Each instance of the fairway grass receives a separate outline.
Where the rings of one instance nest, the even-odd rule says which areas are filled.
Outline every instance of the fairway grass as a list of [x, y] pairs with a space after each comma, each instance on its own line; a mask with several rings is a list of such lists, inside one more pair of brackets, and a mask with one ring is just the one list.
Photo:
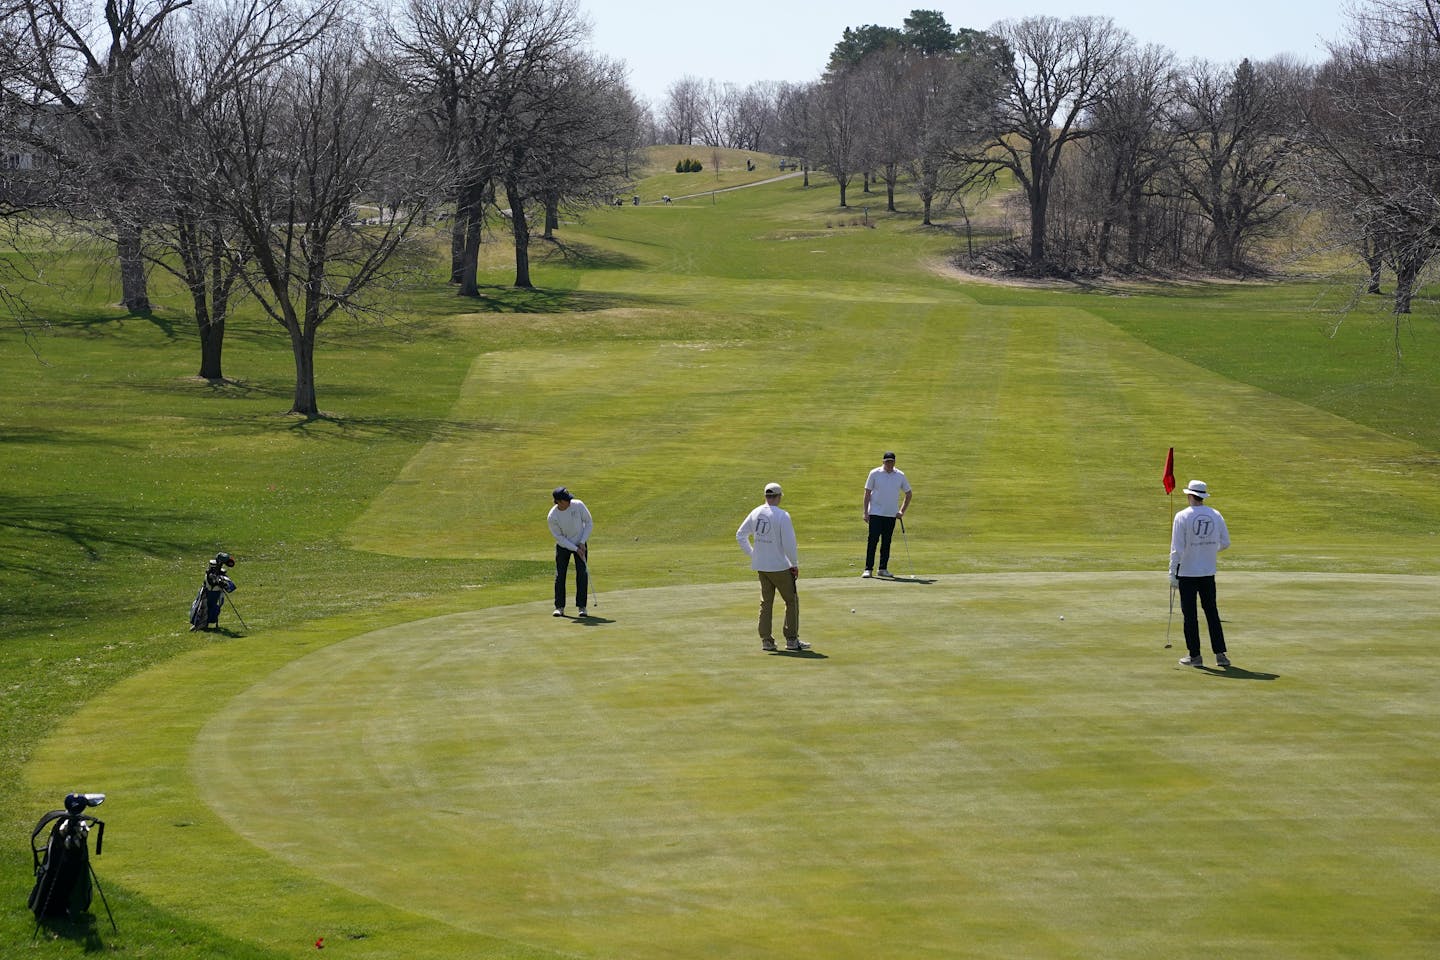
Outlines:
[[[1075, 958], [1428, 958], [1439, 955], [1435, 634], [1440, 565], [1440, 326], [1424, 312], [1403, 326], [1403, 362], [1394, 357], [1392, 319], [1363, 309], [1335, 321], [1346, 291], [1313, 282], [1066, 289], [970, 284], [938, 269], [959, 234], [920, 226], [912, 196], [891, 216], [873, 194], [839, 211], [833, 184], [767, 183], [668, 205], [648, 202], [683, 179], [661, 155], [639, 205], [593, 211], [532, 248], [536, 290], [514, 290], [508, 243], [484, 243], [481, 298], [458, 299], [434, 277], [398, 294], [386, 323], [327, 322], [315, 357], [322, 419], [286, 417], [294, 377], [286, 335], [246, 303], [228, 324], [224, 383], [195, 381], [198, 353], [185, 295], [157, 278], [151, 317], [124, 316], [104, 256], [57, 249], [24, 330], [0, 323], [0, 432], [6, 467], [0, 519], [0, 816], [17, 839], [69, 789], [107, 791], [105, 853], [96, 863], [120, 925], [56, 931], [36, 949], [62, 957], [103, 950], [156, 960], [268, 960], [327, 952], [372, 958]], [[1167, 539], [1176, 502], [1159, 485], [1168, 447], [1180, 482], [1207, 480], [1236, 543], [1221, 559], [1220, 597], [1237, 669], [1181, 670], [1178, 622], [1165, 651]], [[806, 657], [762, 655], [753, 629], [757, 588], [732, 534], [768, 480], [781, 482], [798, 531]], [[550, 618], [549, 490], [564, 482], [596, 515], [591, 567], [600, 600], [589, 623]], [[916, 489], [889, 567], [930, 583], [860, 581], [862, 483], [889, 448]], [[246, 628], [189, 634], [184, 617], [207, 557], [232, 551]], [[14, 910], [0, 914], [0, 956], [29, 938], [30, 856], [22, 841], [0, 849]], [[769, 177], [725, 158], [720, 184]]]
[[[1221, 595], [1235, 668], [1200, 671], [1175, 665], [1181, 649], [1165, 650], [1165, 579], [1153, 574], [936, 576], [930, 584], [839, 579], [801, 581], [803, 635], [815, 645], [812, 655], [764, 655], [753, 632], [754, 584], [611, 591], [589, 621], [551, 619], [547, 603], [526, 603], [399, 625], [309, 651], [282, 635], [242, 640], [170, 663], [122, 685], [67, 725], [59, 742], [86, 742], [97, 760], [81, 771], [63, 749], [38, 758], [34, 776], [103, 782], [124, 801], [124, 844], [105, 872], [163, 905], [292, 955], [321, 935], [349, 956], [815, 957], [1334, 958], [1362, 955], [1421, 960], [1440, 943], [1432, 896], [1440, 881], [1436, 755], [1440, 755], [1440, 680], [1428, 666], [1439, 620], [1433, 576], [1222, 574]], [[219, 870], [187, 871], [197, 842]]]

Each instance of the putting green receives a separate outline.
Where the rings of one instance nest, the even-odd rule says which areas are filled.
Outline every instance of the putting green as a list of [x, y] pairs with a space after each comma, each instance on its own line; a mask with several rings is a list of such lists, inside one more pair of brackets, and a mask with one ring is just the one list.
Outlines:
[[812, 655], [764, 655], [754, 634], [753, 582], [604, 593], [592, 621], [554, 620], [541, 602], [408, 623], [320, 646], [301, 634], [244, 638], [162, 666], [118, 686], [73, 719], [30, 768], [31, 782], [109, 790], [110, 835], [100, 873], [238, 936], [299, 954], [317, 938], [358, 957], [1154, 957], [1430, 957], [1440, 943], [1433, 891], [1440, 887], [1440, 678], [1432, 668], [1437, 577], [1222, 573], [1220, 593], [1236, 669], [1180, 669], [1179, 615], [1166, 651], [1166, 582], [1158, 573], [946, 575], [927, 583], [802, 580], [803, 631]]

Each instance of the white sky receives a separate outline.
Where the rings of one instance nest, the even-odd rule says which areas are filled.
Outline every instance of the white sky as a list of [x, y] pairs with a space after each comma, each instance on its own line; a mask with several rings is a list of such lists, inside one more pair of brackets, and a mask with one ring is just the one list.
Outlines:
[[1343, 0], [1020, 0], [1015, 4], [989, 4], [966, 0], [758, 0], [718, 3], [693, 0], [577, 0], [593, 27], [591, 47], [601, 54], [627, 62], [632, 90], [657, 105], [670, 84], [685, 75], [743, 86], [765, 80], [800, 82], [818, 78], [844, 28], [873, 24], [899, 28], [912, 9], [939, 9], [953, 28], [986, 29], [998, 20], [1038, 16], [1109, 15], [1140, 42], [1164, 45], [1184, 59], [1198, 57], [1220, 62], [1267, 59], [1285, 52], [1314, 63], [1325, 58], [1325, 41], [1339, 38], [1344, 26]]

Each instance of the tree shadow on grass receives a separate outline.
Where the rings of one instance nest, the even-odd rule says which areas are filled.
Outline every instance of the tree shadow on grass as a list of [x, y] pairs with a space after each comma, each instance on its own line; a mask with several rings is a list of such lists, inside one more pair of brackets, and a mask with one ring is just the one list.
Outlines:
[[[508, 428], [494, 422], [486, 421], [431, 418], [374, 418], [337, 416], [323, 413], [317, 419], [287, 414], [294, 421], [286, 427], [293, 433], [315, 441], [341, 441], [365, 443], [381, 438], [423, 442], [427, 441], [454, 442], [485, 434], [504, 432]], [[258, 419], [251, 422], [254, 434], [268, 434], [275, 426], [270, 419]]]
[[[27, 497], [0, 495], [0, 530], [13, 545], [0, 553], [0, 569], [27, 571], [41, 577], [60, 575], [63, 565], [74, 559], [73, 554], [64, 557], [53, 547], [56, 540], [68, 542], [78, 549], [83, 558], [93, 561], [112, 559], [109, 555], [118, 551], [128, 554], [152, 555], [186, 551], [194, 544], [155, 537], [148, 532], [178, 526], [191, 520], [178, 514], [139, 511], [133, 504], [122, 507], [100, 501]], [[125, 523], [117, 523], [116, 516], [124, 516]], [[127, 527], [135, 533], [124, 532]]]
[[532, 314], [541, 315], [567, 313], [583, 313], [654, 304], [662, 301], [637, 295], [576, 290], [482, 286], [478, 295], [473, 301], [479, 312], [513, 314]]
[[542, 262], [561, 260], [568, 264], [587, 269], [609, 269], [613, 270], [634, 269], [645, 266], [642, 260], [618, 252], [580, 243], [567, 243], [558, 239], [551, 239], [550, 243], [553, 249], [540, 257]]

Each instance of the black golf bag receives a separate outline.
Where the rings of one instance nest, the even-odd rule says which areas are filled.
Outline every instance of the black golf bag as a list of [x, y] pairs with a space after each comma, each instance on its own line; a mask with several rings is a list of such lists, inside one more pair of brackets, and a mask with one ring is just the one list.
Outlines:
[[209, 625], [216, 623], [226, 595], [236, 589], [236, 584], [225, 574], [225, 568], [235, 566], [235, 559], [230, 554], [221, 552], [208, 563], [204, 580], [191, 605], [189, 616], [192, 631], [204, 629]]
[[[32, 854], [36, 879], [27, 904], [38, 920], [46, 918], [74, 918], [88, 911], [93, 899], [92, 872], [89, 859], [88, 836], [93, 826], [97, 828], [96, 856], [100, 854], [103, 844], [104, 822], [79, 812], [102, 801], [104, 794], [71, 794], [66, 797], [66, 810], [50, 811], [43, 816], [32, 833]], [[36, 842], [48, 825], [50, 829], [42, 849]]]

